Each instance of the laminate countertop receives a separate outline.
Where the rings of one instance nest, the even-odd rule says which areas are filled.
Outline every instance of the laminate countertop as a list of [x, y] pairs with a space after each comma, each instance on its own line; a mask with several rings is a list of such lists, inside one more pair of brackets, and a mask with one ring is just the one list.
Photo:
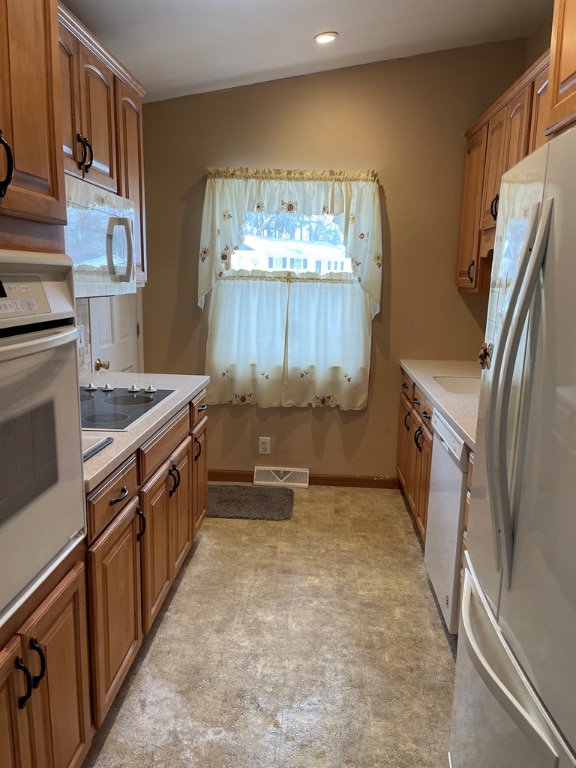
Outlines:
[[400, 359], [400, 366], [426, 394], [434, 407], [440, 412], [465, 442], [472, 451], [475, 447], [476, 427], [479, 398], [479, 394], [464, 394], [448, 391], [438, 382], [437, 377], [458, 377], [480, 379], [481, 369], [476, 361], [452, 361], [412, 360]]
[[158, 389], [170, 389], [175, 390], [148, 412], [123, 431], [90, 430], [82, 430], [83, 434], [105, 437], [111, 437], [114, 441], [83, 463], [85, 493], [90, 492], [164, 424], [208, 385], [210, 377], [201, 375], [183, 375], [109, 372], [80, 374], [80, 383], [82, 387], [92, 382], [101, 388], [107, 384], [117, 387], [129, 387], [133, 384], [144, 389], [150, 385]]

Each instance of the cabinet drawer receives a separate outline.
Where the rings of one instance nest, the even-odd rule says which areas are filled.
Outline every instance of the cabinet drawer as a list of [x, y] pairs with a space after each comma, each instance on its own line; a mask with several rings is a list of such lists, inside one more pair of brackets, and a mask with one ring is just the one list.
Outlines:
[[162, 428], [140, 447], [139, 453], [140, 477], [142, 482], [153, 473], [170, 454], [176, 446], [188, 436], [191, 427], [190, 420], [190, 407], [187, 405]]
[[421, 389], [416, 385], [414, 385], [414, 393], [412, 401], [414, 407], [420, 415], [424, 422], [431, 431], [431, 422], [433, 411], [433, 406]]
[[402, 369], [401, 374], [402, 379], [401, 384], [401, 390], [404, 395], [412, 402], [414, 395], [414, 383], [410, 377]]
[[208, 407], [207, 400], [207, 394], [206, 390], [204, 390], [194, 398], [191, 403], [191, 407], [192, 411], [191, 416], [191, 423], [192, 427], [205, 415]]
[[123, 507], [138, 491], [138, 477], [136, 457], [134, 454], [87, 497], [87, 510], [88, 544], [92, 543]]

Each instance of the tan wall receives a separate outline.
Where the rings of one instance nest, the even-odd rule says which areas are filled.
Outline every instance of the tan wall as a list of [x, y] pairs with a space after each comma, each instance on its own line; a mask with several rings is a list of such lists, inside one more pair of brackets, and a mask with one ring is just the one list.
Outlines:
[[541, 23], [530, 37], [526, 39], [526, 68], [536, 61], [544, 52], [550, 48], [552, 23], [552, 13]]
[[[314, 473], [372, 476], [396, 476], [395, 461], [399, 382], [398, 358], [475, 359], [483, 337], [487, 297], [461, 295], [454, 286], [465, 131], [525, 69], [526, 45], [520, 40], [409, 58], [149, 104], [144, 110], [146, 194], [148, 229], [149, 282], [144, 292], [145, 359], [147, 371], [202, 372], [204, 364], [205, 318], [197, 307], [197, 258], [206, 167], [211, 165], [311, 169], [377, 169], [381, 183], [385, 230], [382, 313], [374, 320], [370, 398], [364, 412], [222, 406], [210, 409], [209, 468], [251, 470], [256, 465], [309, 467]], [[272, 456], [257, 457], [257, 436], [272, 436]]]

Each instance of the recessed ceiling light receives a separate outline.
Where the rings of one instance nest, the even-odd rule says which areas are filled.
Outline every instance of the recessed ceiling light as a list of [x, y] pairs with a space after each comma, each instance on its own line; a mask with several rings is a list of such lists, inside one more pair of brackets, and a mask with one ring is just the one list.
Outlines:
[[315, 41], [320, 44], [327, 44], [332, 42], [338, 37], [338, 33], [333, 31], [328, 31], [330, 32], [325, 32], [315, 35], [314, 38]]

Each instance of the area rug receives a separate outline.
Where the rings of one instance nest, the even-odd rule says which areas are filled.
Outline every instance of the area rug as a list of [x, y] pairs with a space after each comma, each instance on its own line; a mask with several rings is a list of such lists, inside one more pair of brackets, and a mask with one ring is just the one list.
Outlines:
[[248, 485], [208, 485], [208, 492], [207, 517], [279, 521], [291, 519], [292, 514], [294, 494], [293, 489], [282, 487], [267, 487]]

